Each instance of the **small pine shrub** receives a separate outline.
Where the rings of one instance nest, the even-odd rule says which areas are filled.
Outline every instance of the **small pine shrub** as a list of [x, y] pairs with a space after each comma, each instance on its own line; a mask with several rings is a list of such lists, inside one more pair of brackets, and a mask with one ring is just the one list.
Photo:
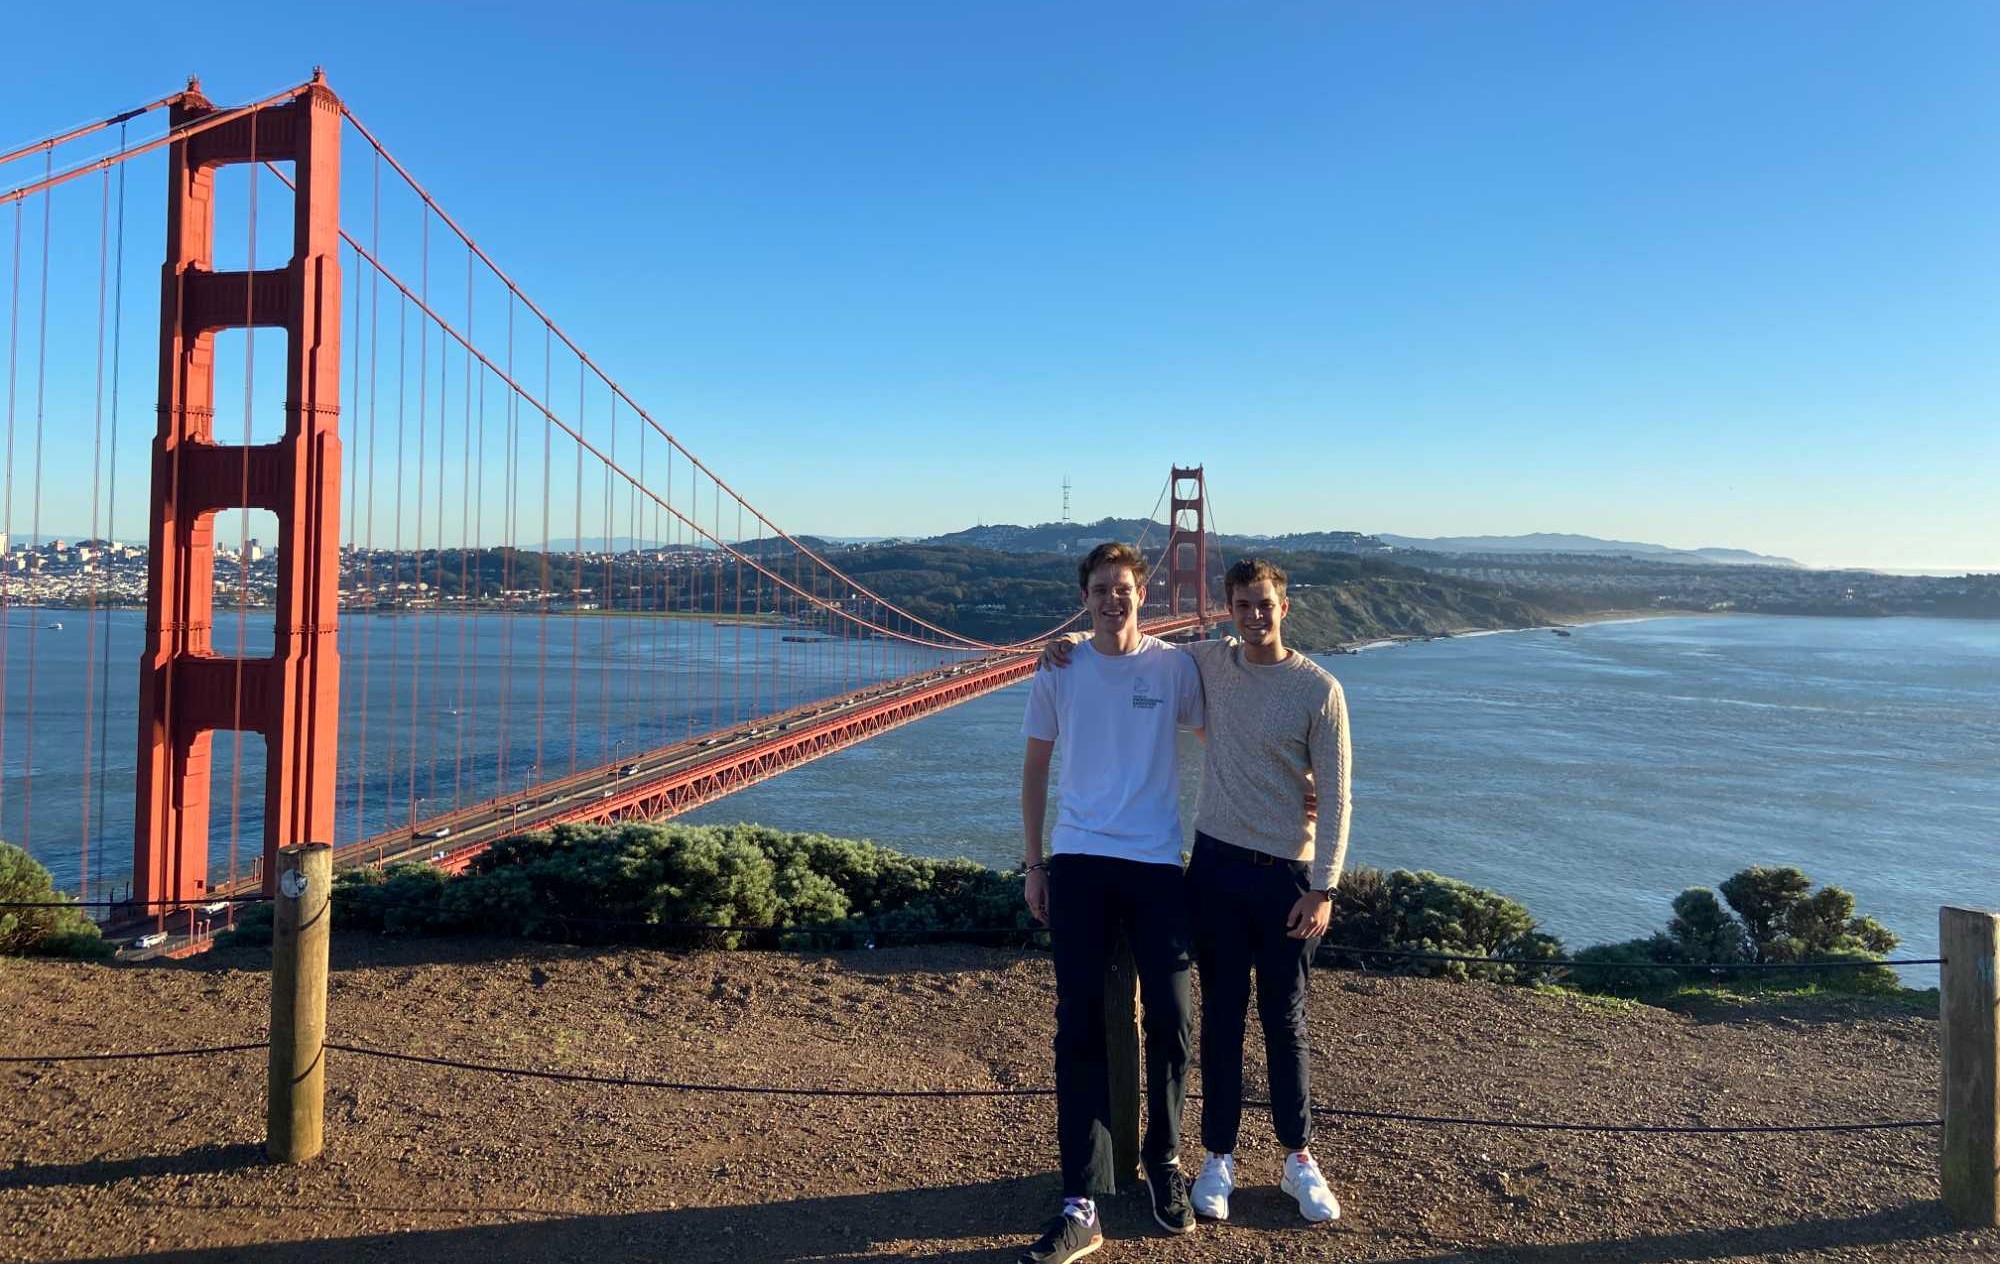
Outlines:
[[1707, 888], [1689, 888], [1676, 898], [1667, 931], [1647, 939], [1592, 947], [1578, 953], [1571, 981], [1582, 989], [1628, 996], [1665, 992], [1701, 976], [1702, 971], [1618, 970], [1643, 960], [1701, 965], [1829, 963], [1827, 970], [1717, 971], [1735, 991], [1778, 991], [1812, 989], [1869, 993], [1895, 991], [1900, 985], [1892, 967], [1833, 963], [1874, 963], [1898, 946], [1899, 938], [1872, 918], [1856, 915], [1853, 895], [1831, 885], [1813, 892], [1811, 880], [1797, 868], [1754, 866], [1733, 875], [1719, 887], [1726, 909]]
[[111, 949], [103, 940], [98, 928], [78, 906], [67, 903], [55, 890], [50, 872], [21, 848], [0, 841], [0, 903], [55, 904], [59, 907], [29, 908], [0, 908], [0, 955], [41, 955], [87, 957], [109, 956]]

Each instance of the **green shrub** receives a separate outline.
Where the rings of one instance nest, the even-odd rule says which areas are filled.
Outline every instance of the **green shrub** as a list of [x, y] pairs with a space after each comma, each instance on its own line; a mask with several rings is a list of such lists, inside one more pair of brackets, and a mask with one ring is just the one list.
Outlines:
[[474, 932], [585, 942], [617, 940], [728, 948], [751, 946], [838, 947], [894, 938], [898, 932], [949, 932], [998, 926], [1028, 929], [1019, 875], [995, 872], [968, 861], [915, 859], [869, 843], [748, 826], [563, 825], [506, 839], [478, 857], [465, 874], [454, 877], [420, 864], [340, 874], [333, 895], [338, 923], [391, 933]]
[[[1393, 871], [1385, 878], [1377, 871], [1359, 868], [1344, 875], [1335, 895], [1335, 907], [1323, 951], [1330, 959], [1355, 961], [1374, 968], [1403, 970], [1420, 974], [1526, 983], [1553, 978], [1553, 968], [1538, 964], [1561, 956], [1561, 941], [1538, 931], [1533, 917], [1523, 905], [1500, 894], [1430, 872]], [[1384, 958], [1340, 953], [1341, 948], [1491, 957], [1493, 965]]]
[[1569, 981], [1583, 990], [1635, 997], [1663, 994], [1674, 990], [1682, 981], [1681, 972], [1642, 968], [1648, 965], [1685, 962], [1686, 958], [1680, 943], [1672, 935], [1657, 933], [1650, 937], [1584, 948], [1573, 955], [1575, 966], [1570, 972]]
[[60, 907], [30, 908], [0, 908], [0, 955], [49, 955], [95, 957], [110, 955], [110, 948], [103, 940], [98, 927], [77, 907], [57, 894], [49, 871], [19, 847], [0, 841], [0, 903], [52, 903]]
[[217, 937], [218, 944], [249, 946], [268, 946], [272, 943], [274, 930], [274, 907], [268, 903], [246, 903], [237, 905], [233, 912], [233, 927]]
[[[1669, 991], [1698, 977], [1701, 971], [1652, 971], [1614, 968], [1645, 960], [1701, 965], [1875, 962], [1898, 946], [1898, 937], [1871, 918], [1856, 915], [1853, 895], [1832, 885], [1813, 892], [1811, 880], [1798, 868], [1753, 866], [1731, 876], [1719, 888], [1734, 917], [1707, 888], [1689, 888], [1676, 898], [1667, 931], [1647, 939], [1588, 948], [1578, 953], [1571, 981], [1581, 989], [1633, 996]], [[1814, 989], [1861, 992], [1895, 991], [1900, 985], [1893, 969], [1885, 966], [1830, 966], [1825, 970], [1722, 971], [1733, 991]]]

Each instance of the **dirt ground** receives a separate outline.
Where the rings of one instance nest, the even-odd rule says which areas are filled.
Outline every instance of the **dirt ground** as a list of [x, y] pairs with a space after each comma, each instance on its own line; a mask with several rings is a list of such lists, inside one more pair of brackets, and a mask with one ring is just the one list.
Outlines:
[[[298, 1169], [262, 1163], [263, 1054], [250, 1052], [187, 1060], [0, 1066], [0, 1259], [249, 1262], [638, 1260], [680, 1262], [1010, 1261], [1058, 1199], [1049, 1098], [874, 1100], [688, 1093], [507, 1078], [332, 1052], [327, 1067], [327, 1153]], [[1248, 1115], [1233, 1220], [1173, 1239], [1155, 1230], [1139, 1191], [1105, 1199], [1106, 1261], [1398, 1261], [1404, 1264], [1705, 1260], [2000, 1260], [1993, 1236], [1950, 1232], [1938, 1205], [1936, 1130], [1781, 1136], [1609, 1136], [1329, 1119], [1314, 1146], [1346, 1208], [1336, 1226], [1307, 1226], [1276, 1188], [1279, 1156], [1263, 1115]], [[709, 1083], [876, 1088], [1048, 1086], [1053, 985], [1045, 956], [950, 946], [827, 955], [586, 950], [470, 940], [395, 941], [345, 934], [335, 938], [330, 1021], [335, 1042], [533, 1067]], [[1935, 1116], [1938, 1078], [1935, 1019], [1882, 1003], [1676, 1013], [1500, 987], [1325, 971], [1314, 976], [1315, 1100], [1344, 1107], [1597, 1122], [1834, 1122]], [[193, 962], [142, 967], [0, 960], [0, 1054], [160, 1048], [261, 1040], [268, 1008], [265, 954], [221, 949]], [[1183, 1161], [1199, 1165], [1198, 1104], [1189, 1105]]]

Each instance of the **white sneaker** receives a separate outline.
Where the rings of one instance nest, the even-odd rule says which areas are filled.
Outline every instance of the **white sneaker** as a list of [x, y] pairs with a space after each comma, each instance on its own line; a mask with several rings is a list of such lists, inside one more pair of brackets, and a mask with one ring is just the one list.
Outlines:
[[1296, 1198], [1303, 1218], [1311, 1222], [1318, 1223], [1337, 1219], [1341, 1213], [1338, 1200], [1327, 1184], [1317, 1164], [1308, 1153], [1303, 1151], [1287, 1156], [1281, 1181], [1281, 1191]]
[[1191, 1203], [1197, 1216], [1215, 1220], [1227, 1220], [1229, 1215], [1229, 1199], [1235, 1185], [1233, 1155], [1209, 1153], [1191, 1191]]

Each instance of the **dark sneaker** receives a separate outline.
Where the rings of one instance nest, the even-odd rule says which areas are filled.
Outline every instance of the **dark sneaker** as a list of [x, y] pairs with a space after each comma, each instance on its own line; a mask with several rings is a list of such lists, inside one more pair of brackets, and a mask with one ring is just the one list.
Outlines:
[[1103, 1244], [1101, 1229], [1094, 1213], [1087, 1221], [1081, 1209], [1067, 1205], [1063, 1212], [1052, 1220], [1039, 1240], [1021, 1253], [1018, 1264], [1068, 1264], [1098, 1250]]
[[1149, 1165], [1145, 1173], [1154, 1220], [1169, 1233], [1180, 1234], [1191, 1232], [1197, 1223], [1189, 1197], [1187, 1183], [1179, 1161], [1175, 1159], [1163, 1165]]

